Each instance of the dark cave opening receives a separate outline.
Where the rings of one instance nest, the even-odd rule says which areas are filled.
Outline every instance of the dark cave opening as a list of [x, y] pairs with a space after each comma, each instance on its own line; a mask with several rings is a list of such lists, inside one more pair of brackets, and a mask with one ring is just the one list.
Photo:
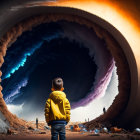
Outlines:
[[[7, 54], [5, 58], [5, 62], [2, 68], [3, 74], [3, 81], [2, 85], [4, 89], [3, 92], [5, 101], [8, 105], [12, 104], [17, 106], [23, 104], [22, 109], [20, 116], [25, 116], [26, 113], [26, 118], [36, 115], [31, 115], [30, 113], [38, 115], [39, 114], [43, 114], [44, 106], [46, 99], [48, 98], [51, 91], [51, 80], [56, 77], [62, 77], [64, 81], [64, 85], [65, 91], [73, 109], [82, 106], [86, 106], [98, 96], [104, 92], [104, 87], [107, 86], [108, 80], [113, 70], [114, 64], [113, 58], [107, 48], [104, 40], [97, 37], [97, 35], [91, 30], [85, 26], [76, 23], [64, 21], [62, 21], [43, 24], [33, 28], [31, 31], [27, 31], [17, 38], [17, 41], [7, 50]], [[7, 72], [11, 72], [6, 78]], [[94, 91], [95, 85], [96, 87], [95, 94]], [[68, 28], [75, 29], [73, 31]], [[92, 35], [92, 38], [87, 37]], [[96, 54], [96, 60], [94, 59]]]
[[[10, 77], [10, 79], [14, 78], [15, 79], [20, 78], [18, 75], [31, 71], [27, 68], [34, 67], [28, 78], [28, 84], [26, 87], [22, 87], [20, 91], [20, 95], [17, 96], [12, 102], [12, 104], [18, 105], [19, 104], [24, 103], [24, 108], [28, 108], [22, 113], [29, 114], [26, 112], [30, 112], [30, 108], [31, 108], [37, 112], [44, 109], [44, 105], [47, 98], [48, 98], [51, 91], [51, 82], [53, 78], [58, 77], [62, 77], [64, 81], [64, 91], [66, 94], [71, 103], [72, 104], [87, 96], [87, 93], [89, 93], [92, 87], [94, 82], [97, 69], [97, 66], [94, 61], [92, 57], [89, 56], [89, 49], [84, 47], [80, 44], [75, 41], [69, 41], [69, 39], [65, 38], [61, 39], [59, 38], [53, 40], [49, 42], [45, 41], [42, 45], [39, 50], [35, 51], [33, 55], [26, 60], [25, 66], [20, 68], [15, 74]], [[3, 84], [4, 89], [6, 89], [7, 84]], [[8, 80], [7, 78], [7, 83], [8, 83], [9, 78]], [[37, 65], [34, 64], [36, 63]]]

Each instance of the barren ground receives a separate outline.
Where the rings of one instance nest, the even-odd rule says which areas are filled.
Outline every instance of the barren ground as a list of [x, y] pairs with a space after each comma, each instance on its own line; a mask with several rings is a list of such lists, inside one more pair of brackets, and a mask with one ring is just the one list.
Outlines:
[[[81, 132], [71, 132], [68, 130], [67, 129], [66, 135], [66, 139], [69, 140], [140, 140], [140, 136], [124, 134], [100, 134], [100, 136], [93, 136], [95, 135], [90, 133], [86, 133], [82, 134]], [[48, 133], [44, 134], [26, 134], [10, 135], [0, 135], [0, 140], [49, 140], [51, 139], [51, 135], [49, 130], [45, 131]]]
[[[44, 126], [47, 124], [44, 122], [39, 122], [39, 129], [36, 129], [36, 127], [35, 122], [28, 122], [27, 121], [28, 127], [24, 127], [20, 128], [16, 130], [11, 128], [11, 133], [9, 134], [0, 134], [0, 140], [50, 140], [51, 138], [51, 134], [50, 130], [46, 129], [44, 129]], [[70, 129], [70, 125], [76, 124], [74, 123], [69, 123], [66, 127], [66, 139], [69, 140], [140, 140], [140, 135], [133, 135], [132, 133], [120, 134], [114, 133], [104, 134], [106, 133], [101, 133], [98, 135], [96, 135], [92, 132], [71, 132]], [[30, 127], [29, 129], [29, 125]]]

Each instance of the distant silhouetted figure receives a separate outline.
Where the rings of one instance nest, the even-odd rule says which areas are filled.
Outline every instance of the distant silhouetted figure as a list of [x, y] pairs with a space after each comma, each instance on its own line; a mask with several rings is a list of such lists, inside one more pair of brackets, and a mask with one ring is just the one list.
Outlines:
[[105, 115], [106, 111], [105, 106], [103, 109], [103, 112]]
[[36, 118], [36, 127], [38, 130], [38, 118]]
[[89, 123], [89, 119], [88, 117], [88, 121]]

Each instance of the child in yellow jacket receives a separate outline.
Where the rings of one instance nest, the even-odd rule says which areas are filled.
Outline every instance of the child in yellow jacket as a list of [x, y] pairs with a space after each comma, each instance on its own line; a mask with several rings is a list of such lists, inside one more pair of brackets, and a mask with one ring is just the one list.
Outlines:
[[64, 90], [63, 85], [63, 80], [60, 78], [55, 78], [52, 82], [52, 92], [46, 102], [45, 111], [45, 118], [48, 125], [51, 125], [51, 130], [52, 140], [58, 140], [58, 133], [59, 135], [60, 140], [65, 140], [65, 126], [70, 120], [70, 109], [71, 109], [69, 101], [66, 97], [66, 94], [62, 91]]

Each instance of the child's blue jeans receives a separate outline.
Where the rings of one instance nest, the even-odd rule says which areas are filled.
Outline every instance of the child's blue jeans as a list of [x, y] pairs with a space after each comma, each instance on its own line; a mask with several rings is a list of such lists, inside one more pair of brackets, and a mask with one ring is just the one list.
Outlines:
[[59, 140], [66, 140], [65, 135], [65, 124], [52, 124], [51, 127], [51, 136], [52, 134], [51, 140], [58, 140], [58, 134], [59, 136]]

